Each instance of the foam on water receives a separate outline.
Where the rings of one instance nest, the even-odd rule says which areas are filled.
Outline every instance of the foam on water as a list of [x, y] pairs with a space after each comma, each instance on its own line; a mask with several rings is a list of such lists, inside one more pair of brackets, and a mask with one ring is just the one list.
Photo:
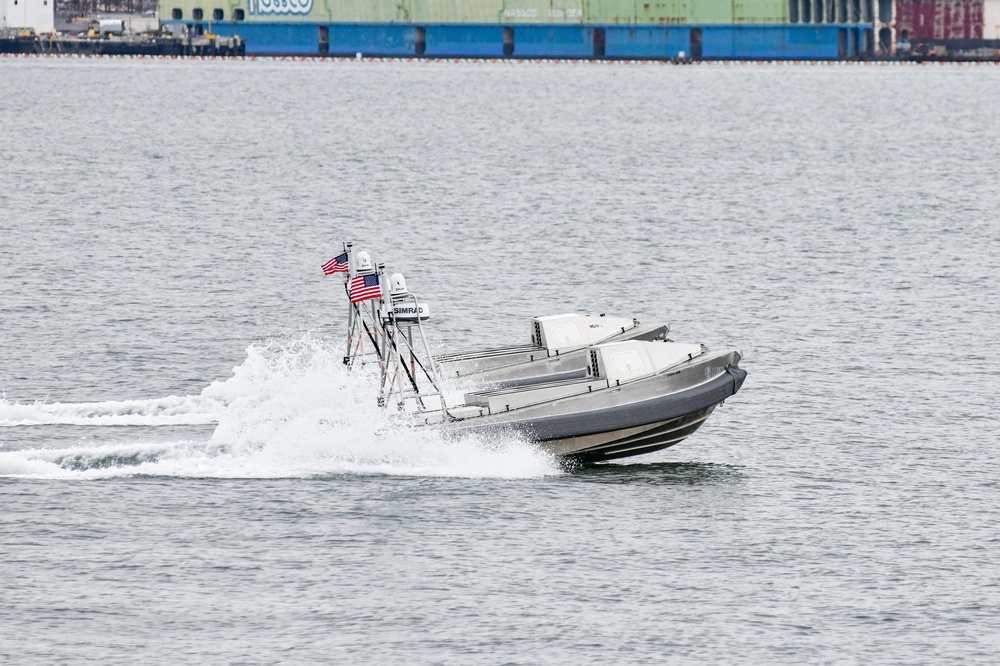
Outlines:
[[342, 365], [341, 345], [308, 335], [298, 339], [250, 346], [246, 359], [228, 380], [215, 382], [197, 396], [173, 397], [144, 401], [19, 405], [4, 402], [2, 415], [8, 422], [91, 425], [160, 425], [218, 423], [209, 441], [142, 442], [87, 445], [56, 449], [37, 448], [0, 452], [0, 476], [86, 479], [136, 475], [219, 478], [280, 478], [362, 473], [434, 476], [520, 478], [560, 473], [559, 462], [531, 444], [511, 438], [447, 441], [431, 428], [415, 428], [375, 405], [375, 376], [365, 370], [350, 372]]
[[173, 396], [144, 400], [107, 401], [80, 403], [50, 403], [38, 401], [28, 404], [12, 402], [0, 397], [0, 427], [51, 425], [116, 426], [202, 425], [216, 422], [225, 402], [204, 394], [197, 396]]
[[[227, 380], [213, 382], [197, 395], [171, 396], [149, 399], [110, 400], [94, 402], [70, 403], [36, 401], [32, 403], [11, 402], [0, 396], [0, 427], [61, 425], [96, 426], [154, 426], [203, 425], [217, 423], [231, 401], [256, 390], [273, 380], [268, 373], [287, 371], [292, 360], [273, 355], [276, 343], [272, 342], [258, 347], [253, 345], [247, 349], [248, 358], [242, 365], [234, 368], [232, 377]], [[270, 369], [268, 364], [276, 361], [285, 366]]]

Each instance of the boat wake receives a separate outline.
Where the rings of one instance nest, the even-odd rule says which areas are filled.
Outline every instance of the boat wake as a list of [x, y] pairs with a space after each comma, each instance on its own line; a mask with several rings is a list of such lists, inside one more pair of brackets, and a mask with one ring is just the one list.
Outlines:
[[85, 403], [56, 403], [39, 402], [23, 404], [0, 399], [0, 428], [7, 427], [49, 425], [120, 426], [202, 425], [215, 423], [225, 406], [224, 402], [203, 394], [198, 396], [170, 396], [147, 400], [108, 401]]
[[[156, 399], [75, 403], [15, 403], [0, 400], [0, 423], [10, 435], [27, 426], [87, 426], [86, 443], [55, 448], [0, 447], [0, 476], [70, 479], [91, 479], [133, 475], [199, 478], [293, 478], [359, 474], [454, 477], [531, 478], [561, 473], [558, 461], [529, 443], [510, 437], [491, 439], [472, 437], [454, 441], [445, 440], [433, 429], [413, 428], [375, 405], [375, 374], [345, 370], [340, 344], [308, 335], [302, 338], [250, 346], [246, 359], [227, 380], [214, 382], [196, 396], [171, 396]], [[156, 427], [216, 424], [208, 440], [157, 441]], [[105, 426], [143, 426], [132, 441], [91, 444]]]

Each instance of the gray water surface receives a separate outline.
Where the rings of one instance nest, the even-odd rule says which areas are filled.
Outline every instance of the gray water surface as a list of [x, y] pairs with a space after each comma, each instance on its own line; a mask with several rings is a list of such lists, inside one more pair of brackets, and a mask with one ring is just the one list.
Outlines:
[[[1000, 70], [993, 67], [777, 66], [0, 59], [0, 658], [14, 663], [99, 661], [107, 663], [595, 663], [894, 663], [993, 662], [1000, 645], [997, 472], [1000, 243], [998, 171]], [[391, 424], [378, 412], [366, 378], [343, 371], [343, 287], [318, 269], [347, 239], [371, 251], [433, 307], [432, 338], [440, 350], [526, 342], [530, 316], [562, 312], [606, 312], [671, 323], [673, 339], [744, 349], [748, 381], [697, 433], [677, 447], [614, 465], [570, 469], [516, 440], [450, 443]]]

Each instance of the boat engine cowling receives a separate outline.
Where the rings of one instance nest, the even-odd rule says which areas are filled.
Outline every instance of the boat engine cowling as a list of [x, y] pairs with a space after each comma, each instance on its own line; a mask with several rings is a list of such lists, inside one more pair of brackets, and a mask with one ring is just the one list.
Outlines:
[[569, 314], [536, 317], [532, 321], [532, 342], [551, 351], [563, 353], [597, 344], [605, 340], [635, 327], [636, 321], [630, 318]]
[[631, 380], [654, 374], [703, 354], [706, 350], [703, 345], [671, 342], [655, 342], [632, 340], [595, 346], [590, 347], [590, 364], [589, 375], [606, 379], [611, 383]]

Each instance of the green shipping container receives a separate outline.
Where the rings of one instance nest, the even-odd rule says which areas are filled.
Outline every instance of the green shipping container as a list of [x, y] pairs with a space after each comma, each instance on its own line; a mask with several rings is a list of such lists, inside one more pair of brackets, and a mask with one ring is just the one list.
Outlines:
[[503, 10], [503, 0], [408, 0], [411, 8], [411, 18], [414, 23], [497, 23]]
[[312, 16], [328, 14], [333, 21], [340, 22], [370, 22], [375, 23], [410, 22], [411, 0], [366, 0], [362, 2], [355, 0], [315, 0], [312, 12]]
[[[280, 0], [160, 0], [160, 20], [171, 20], [179, 9], [186, 20], [199, 15], [207, 21], [214, 17], [213, 9], [222, 9], [226, 20], [234, 16], [234, 10], [243, 9], [247, 21], [313, 22], [330, 23], [484, 24], [503, 25], [532, 24], [619, 25], [695, 25], [782, 24], [788, 22], [788, 0], [313, 0], [309, 11], [288, 11]], [[307, 0], [293, 0], [294, 7], [307, 7]]]
[[733, 0], [733, 22], [739, 24], [777, 24], [788, 23], [788, 2], [784, 0]]

